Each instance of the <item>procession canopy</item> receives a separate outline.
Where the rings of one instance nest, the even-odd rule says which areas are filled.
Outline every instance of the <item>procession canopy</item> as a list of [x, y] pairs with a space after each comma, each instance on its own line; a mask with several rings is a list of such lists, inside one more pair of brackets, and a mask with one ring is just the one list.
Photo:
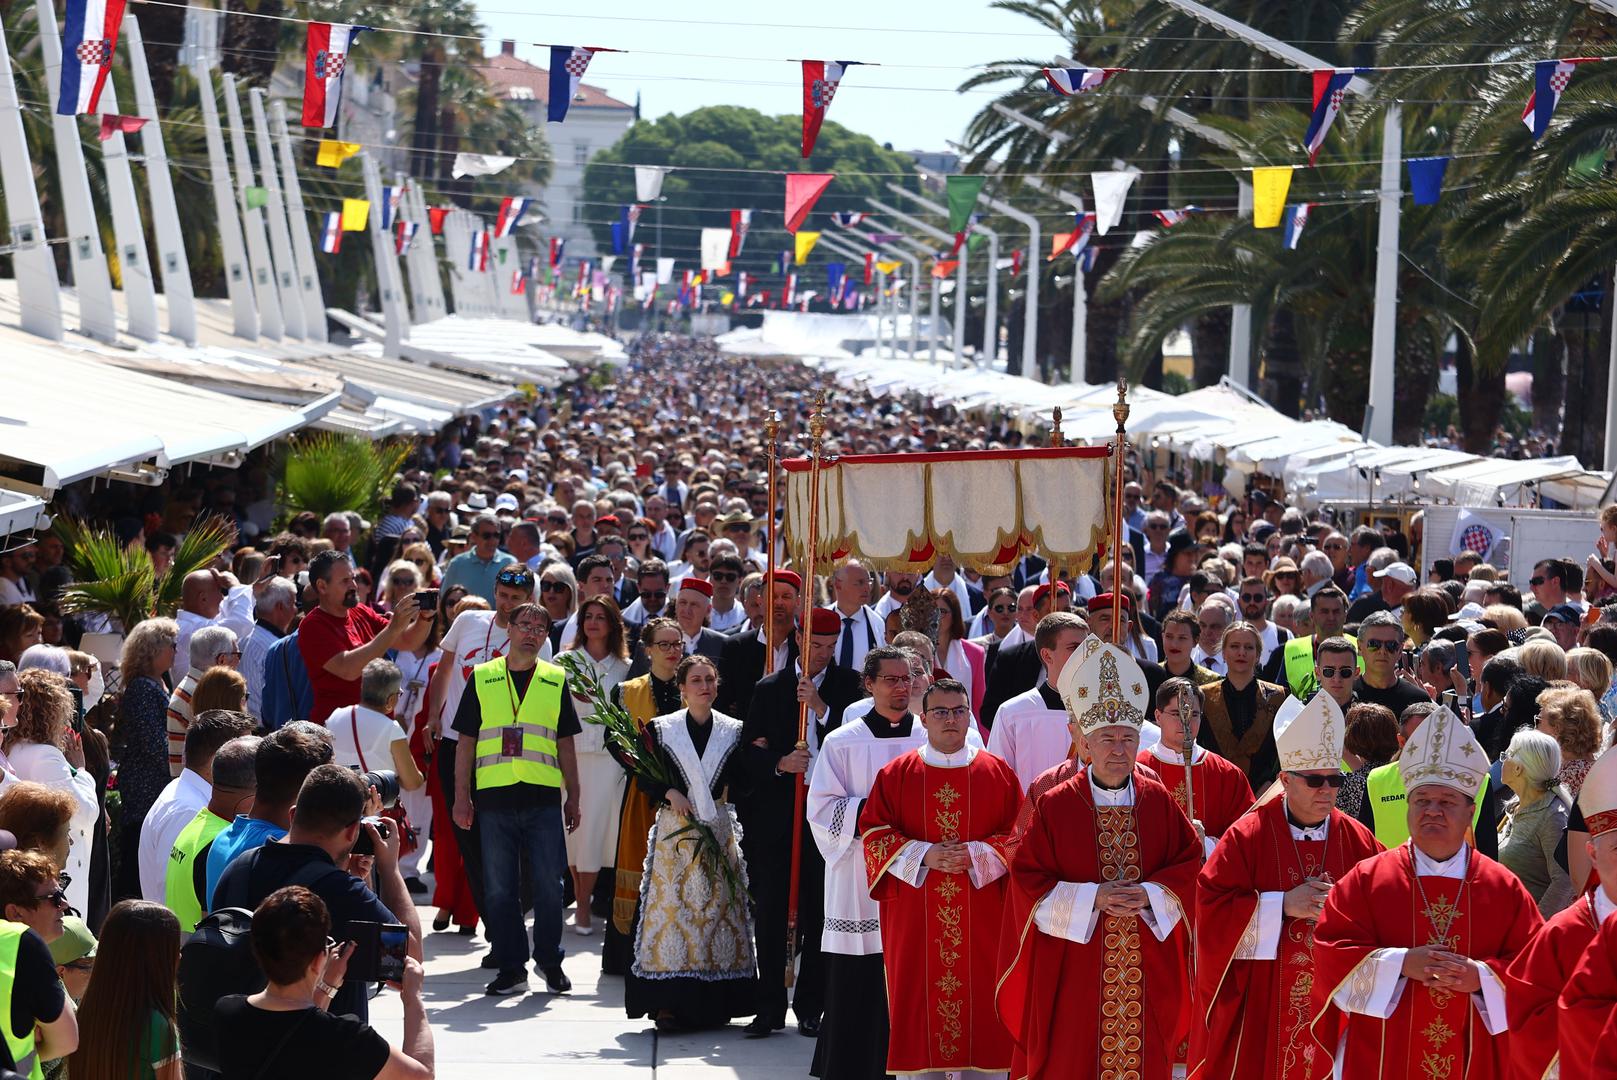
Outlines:
[[[816, 560], [823, 565], [855, 557], [877, 569], [922, 572], [940, 555], [950, 554], [960, 566], [1012, 566], [1023, 554], [1036, 553], [1061, 570], [1086, 569], [1098, 550], [1104, 550], [1108, 526], [1108, 447], [1064, 446], [1010, 450], [850, 455], [820, 461]], [[798, 457], [781, 462], [786, 474], [784, 537], [787, 552], [795, 563], [807, 559], [811, 461]]]

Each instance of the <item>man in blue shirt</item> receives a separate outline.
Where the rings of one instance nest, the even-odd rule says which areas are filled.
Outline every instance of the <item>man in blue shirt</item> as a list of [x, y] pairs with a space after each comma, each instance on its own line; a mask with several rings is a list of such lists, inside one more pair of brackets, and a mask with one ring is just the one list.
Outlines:
[[465, 587], [470, 594], [482, 597], [492, 605], [494, 600], [495, 579], [502, 568], [516, 560], [511, 554], [500, 549], [501, 527], [498, 519], [493, 513], [484, 513], [477, 518], [471, 528], [472, 548], [450, 559], [440, 586], [445, 592], [457, 585]]
[[295, 631], [271, 643], [265, 653], [260, 679], [261, 695], [257, 703], [259, 717], [266, 731], [273, 731], [294, 720], [308, 719], [313, 707], [313, 690], [299, 646], [299, 634]]
[[210, 850], [206, 870], [206, 908], [211, 911], [215, 909], [214, 896], [225, 869], [236, 856], [286, 835], [291, 823], [292, 809], [304, 780], [314, 768], [333, 760], [333, 748], [329, 737], [316, 724], [296, 723], [273, 732], [262, 740], [255, 756], [257, 794], [251, 814], [238, 816], [215, 840]]

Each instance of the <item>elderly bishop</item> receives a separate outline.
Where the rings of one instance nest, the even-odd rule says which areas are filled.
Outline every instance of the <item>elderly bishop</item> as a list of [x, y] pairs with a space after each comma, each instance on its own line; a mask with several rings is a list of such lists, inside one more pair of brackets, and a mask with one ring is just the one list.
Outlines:
[[[1487, 1080], [1508, 1075], [1508, 1045], [1505, 980], [1507, 968], [1543, 922], [1536, 903], [1513, 873], [1475, 850], [1466, 840], [1477, 794], [1487, 776], [1488, 758], [1468, 727], [1446, 707], [1439, 707], [1405, 743], [1398, 764], [1407, 794], [1409, 842], [1363, 861], [1330, 888], [1315, 935], [1316, 1037], [1335, 1057], [1337, 1076], [1440, 1077], [1450, 1080]], [[1346, 1013], [1340, 1036], [1329, 1007]]]
[[1188, 918], [1202, 851], [1190, 822], [1164, 785], [1136, 768], [1140, 731], [1146, 720], [1148, 689], [1144, 674], [1131, 656], [1112, 645], [1101, 645], [1080, 664], [1068, 664], [1057, 687], [1077, 726], [1088, 762], [1070, 778], [1039, 794], [1013, 859], [1000, 960], [1005, 971], [995, 997], [999, 1016], [1015, 1044], [1011, 1074], [1014, 1078], [1099, 1077], [1103, 1080], [1168, 1080], [1186, 1017], [1180, 1003], [1188, 999]]
[[[1192, 1065], [1191, 1076], [1240, 1080], [1319, 1080], [1331, 1073], [1331, 1058], [1313, 1035], [1314, 928], [1333, 885], [1361, 861], [1383, 850], [1370, 831], [1334, 806], [1345, 775], [1341, 770], [1345, 720], [1337, 703], [1322, 693], [1306, 705], [1292, 697], [1280, 707], [1274, 723], [1282, 793], [1236, 821], [1224, 834], [1198, 878], [1195, 952], [1198, 1006], [1206, 1020], [1206, 1044]], [[1332, 1047], [1340, 1014], [1332, 1005], [1330, 1022], [1320, 1027]]]

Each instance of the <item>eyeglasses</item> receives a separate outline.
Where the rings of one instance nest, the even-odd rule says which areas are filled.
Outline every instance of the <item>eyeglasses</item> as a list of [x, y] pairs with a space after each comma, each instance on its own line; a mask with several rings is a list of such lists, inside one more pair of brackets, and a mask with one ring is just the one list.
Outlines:
[[1401, 645], [1401, 640], [1396, 640], [1361, 638], [1361, 644], [1366, 652], [1375, 652], [1380, 651], [1393, 652], [1398, 651]]
[[1319, 670], [1320, 678], [1345, 678], [1357, 676], [1357, 666], [1351, 664], [1341, 666], [1321, 666]]
[[473, 534], [474, 538], [481, 540], [484, 539], [498, 539], [500, 535], [499, 530], [481, 530]]
[[531, 588], [533, 584], [532, 573], [524, 569], [507, 569], [500, 572], [496, 578], [496, 584], [522, 588]]
[[908, 675], [903, 676], [883, 674], [875, 677], [872, 681], [882, 684], [890, 689], [894, 689], [911, 681], [912, 676]]
[[564, 581], [556, 580], [547, 580], [540, 583], [541, 592], [547, 593], [554, 592], [571, 592], [570, 588]]
[[510, 625], [512, 630], [523, 634], [538, 635], [547, 633], [548, 627], [542, 621], [531, 621], [515, 622]]
[[959, 720], [966, 720], [970, 714], [970, 709], [966, 705], [952, 708], [937, 707], [928, 709], [927, 714], [930, 718], [941, 721], [950, 719]]
[[715, 583], [725, 583], [734, 582], [739, 580], [740, 575], [732, 571], [725, 572], [721, 571], [710, 572], [710, 580]]
[[1339, 773], [1324, 775], [1289, 772], [1290, 775], [1306, 784], [1310, 788], [1317, 789], [1327, 785], [1334, 789], [1340, 789], [1344, 784], [1347, 778], [1345, 774]]
[[683, 641], [674, 640], [672, 641], [660, 641], [651, 643], [649, 647], [671, 651], [683, 649]]

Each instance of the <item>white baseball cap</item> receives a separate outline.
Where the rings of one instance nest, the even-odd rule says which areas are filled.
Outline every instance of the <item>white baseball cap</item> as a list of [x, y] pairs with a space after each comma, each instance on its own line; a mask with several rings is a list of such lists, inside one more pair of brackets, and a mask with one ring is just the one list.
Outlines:
[[515, 495], [511, 493], [502, 493], [495, 499], [494, 509], [497, 514], [505, 510], [515, 514], [520, 512], [520, 506]]
[[1418, 584], [1418, 576], [1415, 570], [1406, 563], [1402, 562], [1393, 562], [1382, 570], [1374, 572], [1373, 576], [1378, 579], [1391, 577], [1407, 585], [1414, 586]]

